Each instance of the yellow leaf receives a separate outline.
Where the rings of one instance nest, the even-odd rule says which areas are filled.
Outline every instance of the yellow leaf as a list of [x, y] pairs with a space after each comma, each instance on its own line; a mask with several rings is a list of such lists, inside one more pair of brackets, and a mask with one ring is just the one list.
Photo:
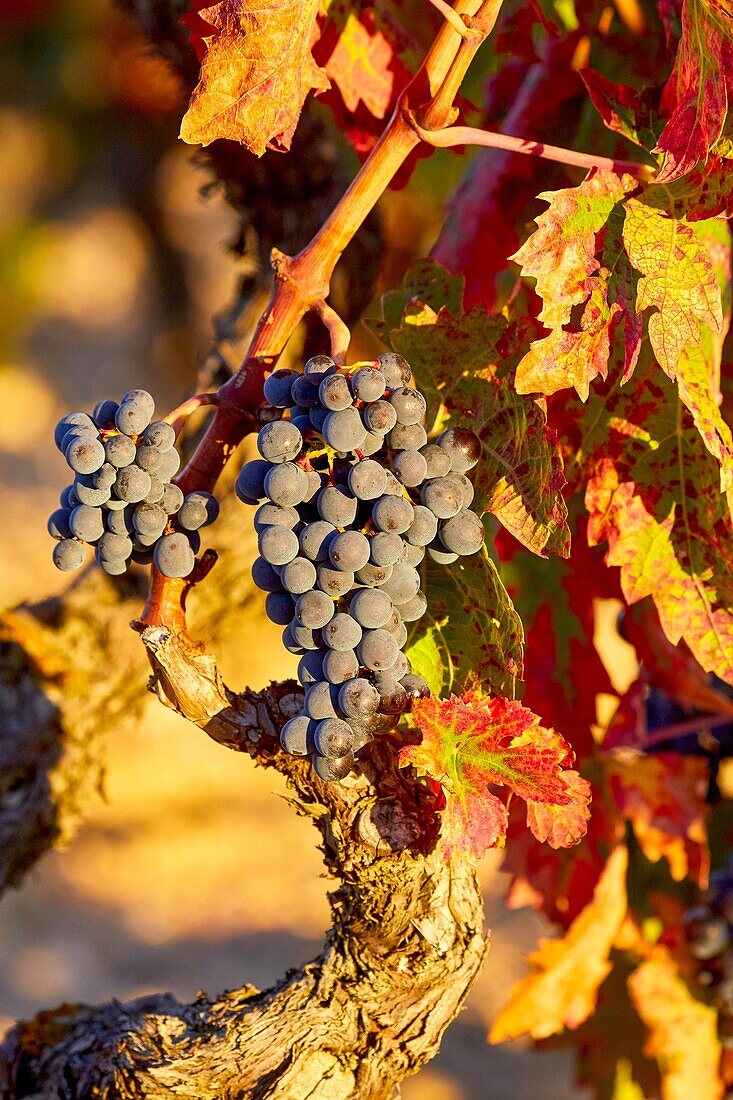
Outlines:
[[545, 1038], [566, 1028], [577, 1028], [594, 1011], [599, 987], [612, 968], [608, 958], [615, 937], [626, 915], [627, 903], [625, 882], [628, 858], [626, 847], [621, 844], [612, 853], [594, 891], [593, 899], [574, 920], [563, 938], [542, 941], [539, 949], [527, 958], [536, 971], [522, 980], [515, 986], [508, 1003], [498, 1012], [488, 1038], [493, 1044], [525, 1034], [537, 1039]]

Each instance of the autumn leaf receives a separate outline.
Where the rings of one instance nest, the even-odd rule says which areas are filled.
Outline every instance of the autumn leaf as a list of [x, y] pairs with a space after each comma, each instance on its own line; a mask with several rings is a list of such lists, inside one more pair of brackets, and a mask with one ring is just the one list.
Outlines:
[[716, 152], [716, 144], [723, 136], [727, 121], [729, 104], [733, 98], [733, 21], [719, 0], [684, 0], [682, 11], [682, 34], [673, 71], [663, 93], [662, 106], [672, 113], [659, 139], [658, 148], [665, 153], [664, 166], [657, 179], [661, 182], [672, 182], [694, 169], [699, 162], [706, 162], [710, 154]]
[[665, 122], [653, 104], [652, 97], [648, 91], [630, 87], [611, 80], [592, 68], [584, 68], [579, 74], [587, 89], [591, 100], [606, 126], [611, 130], [624, 136], [642, 148], [649, 151], [655, 146]]
[[181, 138], [188, 143], [205, 145], [222, 138], [239, 142], [256, 155], [261, 155], [269, 144], [288, 149], [308, 91], [321, 92], [330, 86], [328, 78], [312, 59], [311, 46], [317, 31], [318, 0], [275, 0], [263, 7], [246, 0], [223, 0], [198, 13], [215, 31], [204, 39], [207, 49], [201, 64], [200, 80], [193, 93], [181, 127]]
[[538, 950], [527, 958], [536, 971], [516, 984], [507, 1003], [496, 1015], [489, 1036], [489, 1041], [496, 1044], [525, 1034], [539, 1040], [560, 1032], [565, 1028], [578, 1028], [594, 1011], [599, 988], [611, 969], [609, 953], [627, 912], [626, 875], [628, 858], [626, 847], [619, 844], [611, 854], [599, 879], [591, 901], [575, 919], [562, 939], [542, 940]]
[[691, 344], [700, 344], [700, 324], [707, 325], [715, 332], [720, 332], [723, 320], [720, 293], [708, 252], [691, 228], [674, 219], [666, 217], [641, 201], [630, 199], [625, 204], [623, 239], [630, 262], [642, 276], [638, 283], [636, 306], [638, 313], [650, 308], [656, 310], [648, 319], [649, 336], [657, 360], [673, 381], [677, 376], [677, 362], [684, 350]]
[[663, 858], [667, 859], [672, 878], [677, 882], [691, 877], [702, 889], [706, 888], [710, 862], [706, 825], [707, 809], [706, 799], [709, 782], [709, 769], [706, 759], [672, 752], [663, 752], [647, 755], [629, 750], [614, 750], [604, 757], [607, 783], [620, 815], [631, 823], [637, 840], [647, 859], [653, 863]]
[[559, 734], [539, 727], [539, 718], [516, 701], [471, 692], [445, 700], [433, 697], [413, 703], [413, 718], [422, 735], [421, 744], [404, 746], [400, 751], [399, 766], [413, 765], [420, 775], [426, 775], [443, 784], [447, 801], [440, 830], [446, 855], [458, 853], [477, 856], [501, 841], [507, 829], [506, 805], [488, 789], [491, 784], [501, 785], [529, 803], [544, 803], [568, 808], [569, 822], [564, 831], [561, 816], [549, 828], [542, 818], [537, 819], [538, 827], [551, 835], [556, 844], [574, 844], [578, 833], [578, 808], [588, 805], [589, 786], [573, 773], [570, 782], [561, 767], [572, 759], [570, 748]]
[[380, 119], [384, 118], [392, 98], [394, 81], [394, 75], [390, 68], [393, 58], [393, 47], [383, 33], [373, 25], [373, 19], [368, 26], [363, 15], [350, 12], [333, 51], [325, 65], [326, 72], [340, 92], [347, 110], [355, 113], [360, 101], [374, 117]]
[[516, 682], [523, 674], [523, 627], [495, 566], [487, 555], [480, 554], [454, 564], [449, 570], [428, 560], [423, 568], [423, 587], [429, 604], [423, 617], [411, 627], [406, 652], [414, 671], [426, 679], [434, 695], [439, 696], [487, 686], [497, 694], [514, 695]]
[[630, 995], [636, 1010], [650, 1033], [644, 1053], [657, 1060], [662, 1078], [662, 1100], [689, 1100], [693, 1097], [721, 1100], [725, 1090], [719, 1075], [721, 1048], [717, 1033], [717, 1012], [692, 996], [671, 957], [659, 948], [655, 956], [644, 962], [633, 972], [628, 981]]
[[441, 413], [441, 427], [470, 425], [482, 441], [482, 458], [474, 477], [476, 495], [474, 506], [480, 513], [491, 512], [520, 542], [542, 556], [550, 552], [566, 555], [570, 545], [562, 490], [565, 483], [560, 454], [553, 432], [548, 429], [545, 409], [536, 401], [516, 394], [510, 370], [517, 357], [505, 318], [477, 307], [466, 314], [461, 309], [463, 282], [429, 261], [422, 261], [407, 276], [402, 289], [385, 297], [382, 304], [384, 321], [371, 323], [382, 339], [409, 360], [429, 403], [429, 419]]

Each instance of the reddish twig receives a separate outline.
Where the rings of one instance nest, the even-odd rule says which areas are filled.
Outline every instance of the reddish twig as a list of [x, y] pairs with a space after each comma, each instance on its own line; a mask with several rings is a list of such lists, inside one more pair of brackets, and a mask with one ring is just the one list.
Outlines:
[[647, 733], [645, 737], [644, 748], [652, 747], [659, 744], [691, 734], [702, 733], [727, 725], [731, 725], [733, 721], [730, 715], [699, 715], [684, 721], [670, 724]]
[[[212, 490], [227, 461], [252, 423], [253, 414], [262, 402], [264, 375], [273, 369], [281, 353], [303, 316], [328, 298], [332, 273], [340, 256], [407, 157], [421, 140], [404, 115], [409, 110], [425, 124], [437, 128], [448, 125], [456, 115], [452, 100], [480, 44], [494, 27], [501, 0], [457, 0], [454, 10], [460, 18], [465, 15], [471, 18], [471, 35], [461, 38], [450, 23], [443, 24], [417, 73], [408, 84], [375, 148], [323, 226], [302, 252], [293, 258], [273, 250], [274, 287], [270, 300], [259, 322], [241, 369], [218, 390], [218, 408], [197, 449], [177, 481], [185, 494], [196, 488]], [[158, 576], [153, 566], [150, 593], [142, 620], [147, 625], [170, 622], [170, 600], [165, 581]], [[176, 616], [176, 628], [180, 626], [180, 616]]]
[[651, 167], [640, 163], [597, 156], [513, 136], [466, 126], [451, 126], [441, 129], [426, 129], [419, 124], [411, 113], [407, 112], [407, 119], [421, 140], [437, 148], [446, 148], [465, 145], [475, 145], [499, 149], [549, 160], [586, 169], [597, 169], [610, 170], [620, 174], [629, 174], [644, 180], [651, 179], [654, 171]]
[[313, 307], [329, 333], [331, 349], [331, 356], [336, 363], [342, 365], [346, 363], [346, 356], [350, 342], [351, 336], [349, 328], [334, 309], [323, 300]]
[[217, 405], [219, 400], [217, 393], [201, 393], [191, 397], [169, 413], [163, 418], [164, 422], [171, 424], [174, 428], [177, 435], [188, 417], [198, 408], [208, 405]]

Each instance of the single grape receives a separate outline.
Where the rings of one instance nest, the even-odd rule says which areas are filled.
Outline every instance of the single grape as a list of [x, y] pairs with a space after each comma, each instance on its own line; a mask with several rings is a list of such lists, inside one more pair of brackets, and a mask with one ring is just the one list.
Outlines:
[[303, 503], [308, 503], [315, 500], [327, 483], [327, 479], [325, 475], [315, 470], [305, 470], [308, 481], [308, 489], [305, 497]]
[[133, 464], [119, 470], [114, 486], [114, 492], [119, 499], [129, 503], [136, 503], [144, 500], [151, 488], [151, 480], [150, 475]]
[[99, 402], [94, 408], [91, 415], [92, 419], [97, 427], [104, 430], [109, 430], [115, 428], [115, 418], [119, 405], [116, 401], [110, 399], [106, 399]]
[[154, 401], [152, 397], [147, 391], [140, 389], [134, 389], [127, 392], [122, 398], [115, 416], [115, 423], [118, 430], [128, 436], [136, 436], [142, 433], [151, 422], [154, 412]]
[[400, 650], [402, 650], [407, 642], [408, 634], [407, 628], [404, 622], [401, 621], [396, 628], [389, 630]]
[[[305, 558], [298, 556], [282, 567], [280, 578], [283, 587], [291, 594], [300, 595], [313, 588], [316, 581], [316, 569], [313, 563]], [[292, 610], [290, 617], [292, 619]]]
[[303, 376], [297, 376], [293, 382], [291, 389], [291, 398], [293, 405], [297, 405], [306, 410], [317, 406], [319, 402], [319, 393], [318, 386], [314, 384], [308, 379]]
[[323, 435], [325, 442], [336, 451], [342, 453], [346, 453], [358, 450], [366, 437], [366, 430], [363, 424], [358, 410], [352, 407], [339, 411], [329, 413], [324, 422]]
[[255, 504], [264, 499], [266, 495], [264, 487], [265, 477], [271, 467], [270, 463], [262, 459], [257, 459], [246, 463], [240, 470], [235, 485], [235, 492], [240, 501], [247, 504]]
[[341, 710], [348, 718], [365, 720], [375, 714], [379, 707], [380, 697], [375, 687], [365, 679], [356, 677], [343, 684], [338, 693], [338, 703]]
[[60, 508], [53, 512], [48, 520], [47, 526], [48, 532], [54, 539], [59, 540], [68, 539], [72, 538], [72, 532], [69, 525], [70, 509], [64, 508]]
[[360, 500], [373, 500], [383, 495], [386, 485], [386, 474], [384, 468], [374, 460], [366, 458], [357, 462], [348, 469], [348, 483], [351, 493]]
[[[169, 515], [176, 514], [184, 500], [184, 495], [181, 489], [176, 485], [169, 483], [164, 486], [162, 497], [159, 503], [165, 512]], [[156, 502], [148, 501], [152, 503]]]
[[163, 459], [162, 454], [157, 447], [148, 444], [144, 444], [138, 448], [135, 461], [140, 468], [151, 474], [156, 472], [161, 466]]
[[267, 403], [276, 408], [289, 408], [293, 403], [291, 395], [292, 386], [298, 376], [295, 371], [281, 368], [269, 375], [264, 384], [264, 396]]
[[339, 717], [336, 705], [338, 698], [338, 688], [326, 682], [322, 681], [308, 687], [305, 694], [304, 711], [310, 718], [320, 721], [327, 718], [335, 718]]
[[124, 536], [131, 534], [134, 530], [132, 509], [127, 508], [117, 511], [107, 511], [105, 517], [105, 523], [108, 531], [111, 533]]
[[348, 530], [336, 535], [329, 545], [329, 556], [332, 564], [337, 568], [354, 573], [368, 562], [370, 553], [369, 540], [360, 532], [353, 530]]
[[431, 692], [428, 684], [423, 678], [417, 675], [410, 673], [402, 678], [399, 682], [409, 698], [412, 699], [426, 698], [430, 696]]
[[64, 452], [67, 463], [75, 473], [84, 474], [92, 474], [101, 468], [105, 461], [105, 448], [98, 438], [91, 436], [74, 438], [66, 447]]
[[350, 526], [355, 520], [357, 509], [357, 501], [350, 491], [343, 487], [335, 485], [327, 485], [319, 494], [317, 504], [319, 515], [327, 522], [335, 527], [344, 528]]
[[355, 398], [364, 402], [375, 402], [383, 396], [387, 387], [386, 380], [381, 371], [375, 367], [368, 366], [358, 369], [352, 377], [352, 390]]
[[414, 517], [412, 523], [405, 533], [405, 539], [414, 546], [426, 546], [435, 539], [438, 527], [438, 520], [432, 511], [423, 505], [415, 505], [414, 510]]
[[302, 411], [298, 411], [294, 410], [294, 415], [292, 415], [289, 423], [292, 425], [303, 435], [311, 430], [312, 425], [310, 419], [310, 410]]
[[89, 478], [92, 485], [98, 489], [110, 489], [116, 479], [117, 474], [117, 470], [112, 464], [105, 462], [97, 471], [90, 475], [80, 475]]
[[145, 503], [156, 504], [161, 504], [163, 500], [166, 486], [156, 474], [150, 474], [151, 483], [151, 487], [148, 493], [144, 499]]
[[427, 475], [427, 463], [420, 451], [413, 449], [400, 451], [393, 459], [393, 471], [400, 483], [408, 487], [415, 487], [421, 485]]
[[300, 715], [285, 722], [280, 732], [280, 742], [282, 747], [288, 754], [296, 756], [306, 756], [312, 750], [312, 737], [311, 728], [315, 726], [306, 715]]
[[309, 410], [309, 417], [310, 427], [314, 429], [317, 432], [321, 433], [329, 410], [321, 405], [317, 405]]
[[270, 502], [264, 502], [255, 513], [253, 523], [254, 529], [258, 534], [267, 526], [282, 526], [292, 529], [298, 524], [300, 517], [296, 509], [292, 507], [284, 508]]
[[354, 651], [343, 651], [327, 650], [323, 660], [323, 675], [331, 684], [339, 685], [356, 676], [359, 670], [359, 662]]
[[149, 565], [153, 563], [154, 557], [154, 547], [142, 547], [135, 545], [133, 546], [132, 561], [140, 565]]
[[329, 596], [336, 599], [347, 594], [354, 587], [354, 573], [333, 568], [325, 563], [320, 563], [317, 567], [317, 587]]
[[289, 625], [293, 616], [293, 611], [294, 607], [292, 597], [286, 592], [271, 592], [266, 596], [265, 603], [265, 609], [267, 617], [275, 624], [283, 626]]
[[424, 397], [414, 388], [404, 386], [393, 390], [389, 397], [389, 401], [395, 409], [397, 416], [397, 423], [404, 426], [417, 425], [424, 419], [427, 409]]
[[124, 574], [127, 570], [127, 562], [123, 560], [102, 558], [99, 553], [98, 548], [95, 551], [95, 559], [102, 570], [108, 575], [115, 576]]
[[404, 494], [404, 490], [402, 486], [391, 470], [385, 468], [385, 473], [387, 480], [387, 482], [384, 495], [402, 497]]
[[411, 663], [404, 653], [400, 651], [394, 664], [390, 670], [390, 674], [400, 681], [407, 675], [411, 673]]
[[187, 530], [197, 530], [201, 527], [213, 523], [219, 515], [219, 506], [215, 497], [210, 493], [203, 491], [194, 491], [187, 495], [178, 513], [177, 519], [180, 526]]
[[397, 422], [397, 415], [395, 409], [387, 400], [379, 399], [365, 406], [362, 412], [363, 422], [368, 430], [383, 437], [393, 429]]
[[312, 590], [299, 596], [295, 606], [295, 618], [298, 624], [313, 629], [322, 629], [334, 615], [334, 603], [326, 594], [318, 590]]
[[323, 680], [323, 670], [324, 656], [322, 651], [316, 650], [312, 650], [305, 653], [298, 663], [297, 676], [298, 680], [303, 686]]
[[127, 502], [120, 499], [115, 495], [112, 495], [104, 504], [103, 506], [106, 511], [123, 511], [127, 506]]
[[325, 644], [331, 649], [338, 651], [355, 650], [362, 637], [362, 630], [358, 622], [347, 613], [339, 612], [327, 623], [322, 632]]
[[383, 627], [389, 622], [393, 609], [392, 601], [388, 594], [380, 590], [364, 589], [355, 592], [349, 606], [350, 614], [363, 629], [371, 630]]
[[129, 466], [134, 462], [137, 451], [135, 444], [131, 439], [121, 434], [113, 436], [107, 440], [104, 446], [106, 462], [119, 469]]
[[298, 645], [304, 650], [312, 651], [313, 650], [321, 651], [324, 649], [320, 629], [313, 629], [300, 625], [294, 620], [290, 625], [292, 636]]
[[303, 445], [303, 438], [300, 431], [288, 420], [278, 420], [265, 425], [260, 429], [257, 439], [257, 447], [263, 459], [273, 463], [280, 463], [294, 460], [299, 454]]
[[111, 561], [125, 561], [131, 556], [133, 547], [132, 541], [125, 535], [115, 533], [107, 531], [102, 535], [97, 544], [97, 553], [100, 559]]
[[195, 563], [195, 556], [188, 539], [184, 533], [174, 533], [159, 538], [155, 544], [153, 557], [156, 568], [167, 578], [182, 578], [188, 576], [193, 570]]
[[353, 399], [347, 378], [342, 374], [332, 374], [320, 382], [318, 393], [321, 404], [330, 411], [340, 411], [348, 409], [353, 403]]
[[86, 433], [96, 437], [97, 433], [96, 427], [92, 419], [88, 414], [81, 412], [74, 412], [66, 415], [59, 421], [54, 430], [54, 440], [55, 444], [59, 450], [64, 450], [64, 439], [68, 432], [75, 427], [83, 429]]
[[176, 448], [172, 448], [162, 453], [161, 463], [156, 472], [158, 477], [164, 482], [168, 482], [173, 478], [180, 468], [181, 460], [180, 456]]
[[388, 631], [383, 629], [367, 630], [363, 636], [357, 651], [360, 664], [376, 672], [386, 671], [394, 666], [399, 650], [396, 641]]
[[412, 504], [403, 497], [385, 495], [377, 500], [372, 510], [372, 520], [379, 531], [400, 534], [407, 531], [414, 518], [414, 510]]
[[725, 953], [730, 944], [730, 934], [727, 922], [713, 913], [706, 905], [687, 912], [684, 919], [686, 936], [693, 958], [703, 961], [707, 961]]
[[60, 503], [63, 508], [69, 510], [79, 503], [79, 501], [72, 484], [65, 487], [60, 494]]
[[287, 624], [284, 629], [281, 636], [282, 643], [285, 649], [290, 653], [294, 655], [303, 655], [305, 649], [298, 644], [294, 637], [292, 629], [292, 624]]
[[351, 752], [340, 758], [330, 758], [315, 753], [312, 758], [313, 769], [320, 779], [326, 782], [335, 782], [340, 781], [346, 777], [352, 769], [354, 764], [354, 754]]
[[464, 556], [474, 554], [483, 546], [485, 534], [483, 525], [479, 517], [473, 512], [467, 509], [462, 509], [459, 513], [442, 525], [439, 534], [440, 540], [448, 551]]
[[406, 425], [398, 424], [389, 432], [387, 439], [390, 448], [395, 451], [413, 449], [419, 450], [427, 444], [427, 433], [424, 427], [419, 424]]
[[73, 509], [69, 517], [69, 525], [74, 537], [88, 543], [93, 543], [103, 535], [104, 527], [103, 515], [100, 508], [80, 504]]
[[420, 576], [416, 569], [407, 563], [402, 562], [395, 565], [391, 576], [388, 581], [384, 583], [383, 589], [391, 598], [394, 604], [398, 606], [406, 603], [414, 597], [420, 588]]
[[82, 504], [88, 505], [94, 507], [99, 507], [109, 500], [111, 494], [109, 488], [96, 488], [93, 484], [92, 479], [92, 475], [77, 475], [74, 482], [74, 489], [77, 497]]
[[428, 481], [421, 487], [421, 502], [439, 519], [447, 520], [457, 515], [462, 507], [462, 488], [448, 476]]
[[360, 583], [370, 588], [381, 586], [390, 577], [393, 567], [391, 566], [377, 566], [371, 563], [368, 563], [356, 572], [355, 576]]
[[351, 752], [353, 748], [353, 735], [350, 725], [339, 718], [326, 718], [317, 724], [314, 735], [314, 747], [319, 754], [330, 759], [340, 758]]
[[451, 472], [465, 473], [478, 463], [481, 452], [481, 442], [477, 435], [470, 430], [459, 428], [452, 428], [445, 431], [438, 437], [437, 442], [447, 453], [451, 462]]
[[303, 470], [292, 462], [285, 462], [278, 465], [272, 466], [265, 476], [264, 483], [265, 492], [271, 501], [283, 507], [290, 507], [298, 505], [304, 500], [309, 488], [308, 478]]
[[418, 591], [413, 597], [399, 605], [400, 614], [404, 622], [409, 622], [418, 621], [425, 613], [427, 609], [427, 599], [422, 591]]
[[306, 525], [300, 535], [300, 549], [303, 555], [313, 562], [320, 562], [328, 560], [330, 543], [337, 534], [335, 527], [326, 521], [321, 520]]
[[258, 546], [260, 555], [270, 564], [274, 566], [284, 566], [295, 558], [299, 548], [298, 539], [294, 532], [285, 527], [274, 526], [263, 529], [258, 538]]
[[307, 361], [304, 366], [303, 371], [304, 376], [314, 383], [319, 384], [324, 377], [333, 375], [337, 369], [333, 359], [326, 355], [315, 355]]
[[174, 447], [176, 439], [175, 431], [171, 424], [161, 421], [156, 421], [147, 426], [142, 435], [143, 445], [155, 447], [161, 454], [167, 452]]
[[370, 539], [370, 559], [377, 566], [390, 566], [403, 559], [404, 555], [404, 548], [403, 541], [398, 534], [387, 532], [378, 532]]
[[451, 465], [451, 461], [447, 452], [437, 444], [428, 443], [421, 448], [421, 453], [426, 461], [427, 467], [426, 478], [430, 479], [442, 477], [449, 473]]
[[405, 553], [404, 562], [412, 567], [416, 568], [423, 562], [426, 552], [424, 546], [418, 546], [405, 542]]
[[85, 559], [85, 552], [81, 543], [72, 539], [63, 539], [55, 544], [52, 554], [52, 557], [55, 567], [64, 572], [70, 572], [75, 570], [81, 566]]
[[134, 509], [132, 518], [134, 529], [138, 534], [147, 538], [153, 537], [157, 538], [163, 533], [168, 519], [167, 515], [163, 508], [158, 505], [141, 503]]
[[268, 592], [276, 592], [281, 591], [282, 586], [279, 574], [271, 564], [261, 557], [257, 557], [253, 563], [251, 572], [252, 578], [256, 586], [261, 590]]
[[427, 553], [430, 559], [440, 565], [448, 565], [453, 563], [458, 560], [459, 554], [447, 552], [441, 541], [437, 540], [427, 548]]
[[374, 677], [374, 685], [380, 697], [380, 711], [389, 714], [397, 714], [402, 713], [407, 709], [408, 699], [406, 690], [389, 672], [379, 673]]
[[350, 724], [354, 735], [354, 753], [355, 757], [366, 745], [374, 741], [374, 733], [366, 724], [358, 723], [354, 720], [350, 720]]
[[388, 387], [392, 389], [407, 385], [411, 378], [411, 368], [403, 356], [393, 352], [388, 352], [378, 357], [378, 361], [382, 372], [385, 377]]
[[368, 431], [358, 451], [366, 458], [377, 453], [384, 447], [384, 438], [381, 434]]

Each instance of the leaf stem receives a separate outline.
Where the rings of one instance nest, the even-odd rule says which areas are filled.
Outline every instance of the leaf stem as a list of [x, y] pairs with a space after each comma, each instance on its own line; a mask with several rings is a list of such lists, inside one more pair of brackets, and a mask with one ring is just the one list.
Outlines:
[[532, 156], [586, 169], [598, 169], [614, 171], [618, 174], [629, 174], [644, 180], [651, 180], [654, 170], [650, 166], [636, 162], [602, 157], [513, 136], [466, 126], [450, 126], [439, 130], [422, 127], [411, 113], [407, 112], [405, 117], [421, 140], [437, 148], [447, 148], [462, 145], [477, 145]]
[[470, 34], [469, 23], [464, 22], [462, 18], [458, 14], [445, 0], [428, 0], [437, 9], [462, 38]]

